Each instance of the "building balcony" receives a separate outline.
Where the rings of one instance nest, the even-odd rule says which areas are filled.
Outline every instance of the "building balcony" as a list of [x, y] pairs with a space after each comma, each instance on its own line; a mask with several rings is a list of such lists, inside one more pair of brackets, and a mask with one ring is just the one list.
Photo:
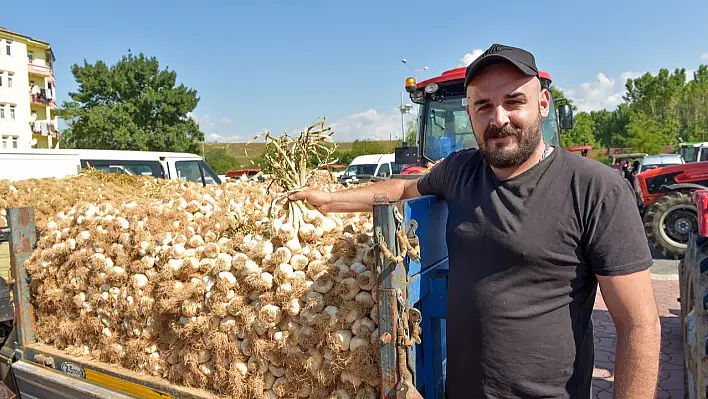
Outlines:
[[48, 77], [53, 79], [54, 75], [52, 67], [37, 65], [29, 61], [28, 66], [28, 70], [29, 74], [33, 74], [41, 76]]
[[53, 96], [52, 90], [42, 89], [38, 92], [34, 92], [30, 91], [30, 100], [31, 104], [42, 106], [48, 106], [53, 110], [56, 106]]
[[31, 130], [33, 134], [44, 136], [58, 137], [59, 133], [58, 127], [54, 121], [48, 120], [38, 120], [30, 123]]

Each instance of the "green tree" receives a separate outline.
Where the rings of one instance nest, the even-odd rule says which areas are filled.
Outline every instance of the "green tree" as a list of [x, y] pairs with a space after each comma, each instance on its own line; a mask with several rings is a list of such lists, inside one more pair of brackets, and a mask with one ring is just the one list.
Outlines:
[[663, 147], [671, 142], [671, 133], [662, 127], [658, 118], [652, 117], [645, 114], [637, 112], [631, 114], [629, 123], [627, 126], [627, 143], [637, 151], [651, 154], [663, 152]]
[[628, 110], [627, 106], [622, 104], [614, 111], [603, 110], [589, 112], [595, 127], [595, 141], [601, 145], [608, 149], [614, 147], [627, 145], [625, 143], [627, 134], [626, 127], [628, 120]]
[[205, 160], [217, 174], [225, 174], [226, 171], [240, 169], [244, 166], [240, 164], [235, 156], [222, 147], [211, 147], [205, 151], [204, 158]]
[[387, 153], [389, 150], [388, 146], [382, 142], [378, 141], [370, 140], [367, 139], [363, 140], [355, 140], [353, 143], [351, 151], [350, 151], [355, 157], [361, 155], [378, 154]]
[[69, 94], [72, 100], [64, 103], [57, 114], [69, 124], [62, 134], [61, 145], [72, 148], [134, 150], [173, 151], [199, 153], [199, 143], [205, 139], [196, 122], [188, 116], [197, 106], [199, 99], [195, 90], [176, 84], [177, 76], [174, 71], [160, 70], [157, 58], [146, 58], [142, 53], [137, 56], [129, 53], [109, 68], [102, 60], [90, 65], [85, 59], [83, 65], [73, 64], [71, 71], [78, 85], [77, 91]]
[[418, 134], [416, 121], [409, 121], [407, 125], [405, 136], [406, 138], [407, 145], [413, 147], [417, 145], [417, 134]]
[[597, 144], [595, 140], [596, 132], [595, 123], [591, 115], [585, 112], [582, 112], [575, 115], [573, 129], [566, 131], [561, 131], [561, 146], [565, 147], [589, 145], [595, 148]]

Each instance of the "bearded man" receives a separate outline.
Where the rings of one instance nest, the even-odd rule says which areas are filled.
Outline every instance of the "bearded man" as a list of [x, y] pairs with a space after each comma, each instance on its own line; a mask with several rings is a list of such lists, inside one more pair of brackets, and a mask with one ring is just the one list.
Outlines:
[[598, 285], [616, 327], [615, 398], [653, 399], [657, 381], [660, 344], [660, 324], [649, 272], [652, 260], [633, 192], [623, 177], [603, 164], [548, 145], [542, 138], [541, 120], [549, 115], [550, 92], [541, 86], [533, 54], [521, 49], [495, 43], [466, 69], [467, 112], [480, 148], [453, 152], [419, 180], [388, 180], [366, 187], [332, 193], [311, 190], [291, 195], [290, 200], [305, 200], [324, 212], [372, 211], [375, 194], [385, 193], [391, 201], [432, 194], [446, 201], [449, 209], [446, 234], [450, 268], [448, 282], [447, 321], [447, 397], [452, 399], [475, 398], [555, 398], [590, 399], [594, 362], [594, 341], [591, 317]]

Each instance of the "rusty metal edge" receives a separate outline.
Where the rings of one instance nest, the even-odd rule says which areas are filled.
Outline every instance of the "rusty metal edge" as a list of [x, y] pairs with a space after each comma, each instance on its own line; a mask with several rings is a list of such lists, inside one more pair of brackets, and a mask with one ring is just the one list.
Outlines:
[[33, 208], [8, 208], [7, 213], [8, 225], [10, 229], [10, 248], [11, 276], [14, 281], [13, 290], [15, 301], [15, 318], [17, 347], [20, 347], [36, 342], [35, 329], [35, 312], [30, 300], [29, 278], [24, 265], [36, 247], [37, 233]]
[[[396, 294], [392, 281], [396, 268], [383, 255], [377, 246], [376, 250], [377, 264], [379, 269], [378, 292], [378, 313], [379, 317], [378, 324], [380, 337], [387, 337], [389, 338], [380, 342], [380, 346], [381, 398], [396, 398], [395, 388], [398, 379], [396, 345], [396, 330], [395, 325], [398, 315], [396, 303]], [[399, 253], [395, 243], [395, 222], [391, 205], [384, 203], [374, 204], [373, 215], [374, 228], [380, 228], [382, 232], [384, 241], [389, 249], [395, 254]]]

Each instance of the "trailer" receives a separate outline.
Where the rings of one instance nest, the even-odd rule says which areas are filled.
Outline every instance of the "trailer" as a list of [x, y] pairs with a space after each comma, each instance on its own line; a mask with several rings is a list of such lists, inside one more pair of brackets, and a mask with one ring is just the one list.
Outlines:
[[[379, 272], [379, 310], [381, 398], [418, 398], [443, 399], [445, 394], [446, 334], [445, 316], [448, 262], [445, 240], [446, 202], [428, 196], [410, 200], [391, 202], [386, 198], [378, 198], [373, 212], [375, 241], [377, 245], [377, 268]], [[112, 365], [72, 355], [37, 341], [35, 333], [35, 313], [30, 299], [29, 280], [24, 264], [34, 250], [40, 233], [36, 227], [33, 208], [11, 208], [6, 211], [10, 232], [9, 255], [11, 266], [7, 279], [0, 277], [0, 397], [39, 398], [188, 398], [193, 399], [216, 398], [215, 394], [202, 390], [175, 385], [164, 379], [139, 373]]]

